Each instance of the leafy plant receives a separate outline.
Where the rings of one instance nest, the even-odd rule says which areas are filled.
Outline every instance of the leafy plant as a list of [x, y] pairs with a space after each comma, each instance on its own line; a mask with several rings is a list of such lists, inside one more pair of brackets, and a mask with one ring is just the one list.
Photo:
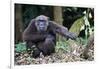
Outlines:
[[59, 52], [57, 51], [62, 50], [67, 51], [68, 47], [68, 45], [69, 45], [67, 41], [65, 40], [61, 41], [63, 40], [59, 40], [58, 42], [57, 40], [56, 47], [56, 52]]
[[26, 50], [26, 43], [19, 43], [14, 46], [16, 46], [15, 51], [18, 52], [25, 52]]

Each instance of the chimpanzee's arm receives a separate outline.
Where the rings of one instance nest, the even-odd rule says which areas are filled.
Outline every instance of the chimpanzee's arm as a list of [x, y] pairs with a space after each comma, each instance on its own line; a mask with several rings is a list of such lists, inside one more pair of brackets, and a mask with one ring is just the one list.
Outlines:
[[50, 22], [51, 28], [57, 33], [58, 33], [63, 36], [67, 38], [76, 39], [77, 35], [75, 33], [69, 32], [67, 28], [56, 23], [57, 22], [51, 21]]
[[46, 37], [46, 35], [44, 34], [39, 35], [41, 34], [28, 34], [23, 36], [23, 40], [27, 41], [25, 40], [32, 41], [40, 41], [45, 39]]

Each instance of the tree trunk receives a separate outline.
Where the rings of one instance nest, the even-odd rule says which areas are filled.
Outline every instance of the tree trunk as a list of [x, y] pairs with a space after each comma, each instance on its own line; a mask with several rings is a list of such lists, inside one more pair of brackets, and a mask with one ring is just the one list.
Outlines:
[[[62, 25], [63, 20], [62, 17], [62, 8], [59, 6], [55, 6], [54, 9], [54, 21], [59, 24]], [[61, 39], [60, 38], [60, 37], [57, 33], [57, 40]]]
[[92, 35], [89, 37], [87, 45], [84, 50], [83, 55], [85, 59], [87, 59], [92, 56], [88, 54], [90, 49], [94, 51], [94, 34], [90, 34]]
[[15, 43], [19, 43], [17, 42], [22, 41], [22, 30], [23, 32], [22, 23], [22, 6], [20, 5], [15, 5]]
[[62, 16], [62, 8], [58, 6], [54, 7], [54, 21], [60, 24], [61, 26], [63, 21]]

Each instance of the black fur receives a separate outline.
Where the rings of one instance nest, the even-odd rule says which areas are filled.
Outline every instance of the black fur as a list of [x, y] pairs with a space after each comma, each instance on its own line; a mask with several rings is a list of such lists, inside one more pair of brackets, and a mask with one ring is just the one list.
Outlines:
[[35, 45], [35, 47], [33, 49], [33, 57], [37, 57], [41, 54], [39, 53], [42, 52], [44, 56], [49, 55], [50, 55], [50, 54], [55, 52], [56, 38], [56, 33], [58, 33], [63, 36], [67, 38], [75, 39], [76, 37], [76, 35], [74, 33], [68, 32], [67, 28], [64, 27], [59, 25], [56, 23], [52, 21], [48, 21], [50, 20], [46, 19], [47, 17], [42, 15], [42, 17], [41, 15], [37, 17], [41, 17], [40, 16], [45, 20], [48, 22], [48, 26], [46, 31], [43, 32], [39, 32], [37, 29], [38, 26], [35, 25], [35, 19], [32, 19], [29, 25], [25, 30], [23, 33], [23, 40], [26, 41], [27, 45], [27, 48], [31, 48], [32, 50], [32, 46]]

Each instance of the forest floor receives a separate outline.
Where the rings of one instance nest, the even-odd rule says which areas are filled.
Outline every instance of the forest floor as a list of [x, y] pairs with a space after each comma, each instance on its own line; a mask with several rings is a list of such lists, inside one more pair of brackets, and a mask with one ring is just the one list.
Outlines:
[[70, 46], [70, 50], [65, 51], [62, 49], [60, 49], [60, 50], [56, 52], [51, 54], [52, 55], [46, 56], [44, 57], [41, 52], [40, 57], [36, 58], [32, 58], [31, 55], [33, 54], [28, 54], [27, 52], [19, 53], [15, 52], [15, 65], [24, 65], [39, 64], [43, 64], [58, 63], [62, 63], [66, 62], [64, 63], [69, 62], [75, 62], [79, 61], [77, 62], [81, 61], [79, 62], [84, 61], [93, 61], [94, 59], [94, 50], [92, 49], [93, 50], [90, 49], [88, 53], [89, 57], [88, 59], [84, 59], [84, 58], [82, 54], [85, 47], [83, 46], [81, 46], [73, 44]]

